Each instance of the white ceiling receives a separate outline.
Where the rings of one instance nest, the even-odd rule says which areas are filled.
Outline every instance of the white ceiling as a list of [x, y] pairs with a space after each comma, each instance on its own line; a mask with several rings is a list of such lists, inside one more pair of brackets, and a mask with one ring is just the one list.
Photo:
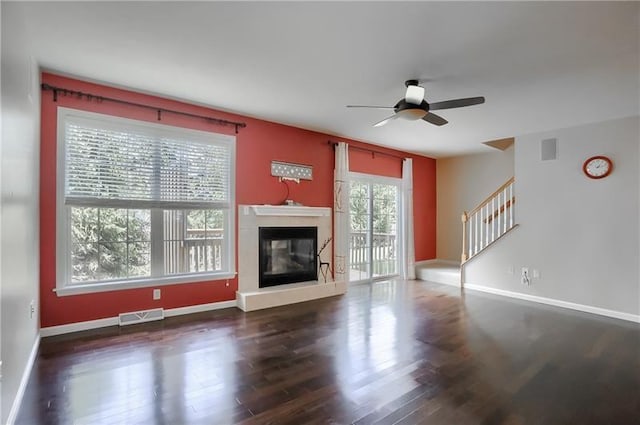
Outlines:
[[[259, 118], [437, 157], [489, 150], [484, 141], [639, 114], [640, 83], [639, 32], [640, 3], [515, 2], [365, 2], [224, 2], [119, 2], [19, 3], [7, 8], [4, 0], [2, 19], [11, 19], [11, 13], [23, 12], [33, 44], [35, 60], [46, 69], [188, 101]], [[486, 104], [437, 112], [451, 122], [440, 128], [424, 122], [395, 121], [380, 129], [371, 126], [391, 113], [386, 110], [344, 108], [348, 104], [394, 105], [404, 94], [404, 80], [412, 78], [425, 79], [427, 102], [485, 95]]]

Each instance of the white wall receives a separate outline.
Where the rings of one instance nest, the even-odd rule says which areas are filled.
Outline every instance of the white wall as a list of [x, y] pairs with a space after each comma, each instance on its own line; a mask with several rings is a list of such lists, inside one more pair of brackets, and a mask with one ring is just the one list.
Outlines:
[[[2, 377], [0, 423], [4, 424], [8, 418], [33, 346], [38, 337], [39, 325], [38, 315], [39, 295], [39, 112], [40, 92], [38, 87], [39, 77], [37, 68], [29, 53], [30, 49], [26, 41], [24, 21], [18, 11], [19, 3], [1, 2], [1, 58], [2, 130], [0, 210], [0, 235], [1, 239], [0, 264], [1, 287], [0, 292], [0, 351], [3, 364]], [[34, 317], [30, 317], [30, 304], [33, 299], [36, 309]]]
[[510, 178], [514, 176], [514, 151], [511, 147], [504, 151], [497, 150], [484, 154], [469, 155], [440, 159], [436, 160], [437, 202], [437, 258], [456, 261], [460, 261], [462, 246], [462, 234], [461, 213], [471, 210]]
[[[639, 165], [640, 121], [638, 116], [515, 138], [515, 166], [516, 220], [520, 226], [485, 252], [470, 261], [465, 267], [464, 282], [472, 284], [595, 307], [633, 315], [640, 315], [639, 254]], [[609, 177], [599, 180], [588, 179], [582, 172], [582, 164], [589, 156], [607, 155], [614, 161], [614, 171]], [[559, 158], [554, 161], [540, 161], [540, 140], [557, 137]], [[534, 279], [531, 286], [520, 285], [520, 271], [523, 266], [538, 269], [541, 274], [539, 279]], [[515, 267], [516, 274], [507, 274], [509, 266]]]

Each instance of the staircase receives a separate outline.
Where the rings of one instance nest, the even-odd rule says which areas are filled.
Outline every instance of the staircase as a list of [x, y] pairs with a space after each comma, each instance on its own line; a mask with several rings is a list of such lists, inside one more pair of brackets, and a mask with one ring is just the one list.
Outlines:
[[462, 251], [461, 260], [462, 264], [470, 260], [517, 226], [514, 220], [514, 207], [516, 199], [514, 193], [514, 178], [512, 177], [470, 212], [465, 211], [462, 215]]
[[469, 212], [462, 213], [462, 248], [461, 263], [441, 259], [423, 261], [416, 264], [416, 279], [457, 286], [462, 286], [461, 270], [465, 263], [475, 257], [517, 226], [514, 220], [514, 207], [516, 199], [514, 193], [514, 178], [512, 177], [476, 207]]

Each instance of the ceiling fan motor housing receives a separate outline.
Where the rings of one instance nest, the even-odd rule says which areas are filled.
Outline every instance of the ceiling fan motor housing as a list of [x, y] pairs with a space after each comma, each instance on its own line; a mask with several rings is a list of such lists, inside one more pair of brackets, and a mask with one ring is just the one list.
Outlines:
[[418, 120], [424, 117], [429, 111], [429, 104], [423, 99], [420, 105], [418, 105], [409, 103], [402, 99], [394, 106], [394, 110], [399, 116], [401, 118], [408, 120]]

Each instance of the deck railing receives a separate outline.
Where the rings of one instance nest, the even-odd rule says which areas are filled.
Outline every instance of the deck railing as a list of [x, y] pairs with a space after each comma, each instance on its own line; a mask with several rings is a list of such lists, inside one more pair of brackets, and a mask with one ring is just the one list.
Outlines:
[[[371, 250], [369, 243], [369, 237], [367, 232], [350, 232], [350, 269], [366, 272], [370, 262], [373, 267], [373, 275], [381, 276], [397, 273], [397, 256], [396, 235], [387, 233], [373, 233], [371, 243]], [[368, 259], [371, 254], [372, 258]]]
[[216, 239], [186, 239], [184, 242], [184, 253], [186, 256], [186, 262], [189, 266], [189, 271], [193, 272], [221, 270], [222, 250], [222, 238], [218, 238]]
[[222, 266], [223, 229], [186, 229], [181, 219], [179, 211], [170, 211], [164, 222], [165, 263], [165, 274], [173, 274], [188, 273], [221, 270]]

